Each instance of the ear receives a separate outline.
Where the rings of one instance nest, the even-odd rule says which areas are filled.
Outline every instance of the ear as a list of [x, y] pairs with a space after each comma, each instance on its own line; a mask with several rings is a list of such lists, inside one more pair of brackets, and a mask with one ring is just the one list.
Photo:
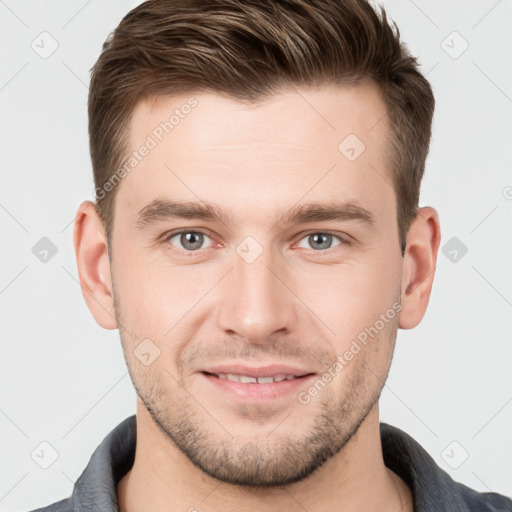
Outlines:
[[437, 211], [430, 207], [419, 208], [407, 235], [403, 266], [401, 298], [402, 307], [398, 327], [404, 329], [410, 329], [416, 327], [422, 319], [427, 309], [434, 278], [438, 251], [441, 235], [439, 217]]
[[74, 244], [79, 276], [83, 295], [88, 307], [98, 324], [106, 329], [114, 329], [118, 327], [114, 309], [111, 274], [106, 234], [104, 230], [103, 224], [94, 204], [90, 201], [84, 201], [80, 206], [75, 217], [74, 228]]

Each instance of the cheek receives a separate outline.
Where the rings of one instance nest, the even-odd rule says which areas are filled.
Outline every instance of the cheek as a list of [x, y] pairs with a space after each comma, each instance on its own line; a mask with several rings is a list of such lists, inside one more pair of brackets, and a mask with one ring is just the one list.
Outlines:
[[126, 252], [115, 259], [116, 292], [119, 296], [123, 316], [137, 333], [137, 337], [146, 337], [164, 342], [171, 336], [176, 336], [192, 317], [186, 317], [194, 307], [201, 309], [198, 301], [213, 288], [223, 274], [224, 269], [219, 267], [215, 269], [206, 263], [199, 265], [179, 265], [173, 264], [156, 250], [154, 255], [126, 247]]
[[126, 244], [124, 248], [121, 243], [114, 256], [112, 270], [115, 282], [115, 289], [124, 323], [127, 323], [132, 335], [138, 339], [151, 338], [161, 336], [166, 312], [173, 310], [173, 304], [167, 304], [168, 296], [172, 291], [164, 276], [154, 270], [153, 265]]
[[325, 328], [325, 334], [330, 337], [334, 336], [336, 340], [344, 340], [343, 343], [350, 343], [350, 339], [361, 331], [373, 324], [399, 299], [400, 271], [398, 266], [386, 265], [383, 259], [371, 257], [358, 261], [352, 261], [336, 266], [311, 266], [309, 273], [303, 273], [296, 281], [297, 294], [323, 323]]

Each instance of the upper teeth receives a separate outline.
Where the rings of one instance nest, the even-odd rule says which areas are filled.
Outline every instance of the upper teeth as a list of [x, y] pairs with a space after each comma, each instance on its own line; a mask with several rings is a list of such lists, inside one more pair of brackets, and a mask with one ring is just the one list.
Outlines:
[[284, 374], [272, 376], [264, 377], [254, 377], [242, 375], [230, 374], [215, 374], [220, 378], [227, 379], [233, 381], [244, 383], [264, 383], [279, 382], [285, 380], [291, 380], [297, 377], [294, 375], [284, 375]]

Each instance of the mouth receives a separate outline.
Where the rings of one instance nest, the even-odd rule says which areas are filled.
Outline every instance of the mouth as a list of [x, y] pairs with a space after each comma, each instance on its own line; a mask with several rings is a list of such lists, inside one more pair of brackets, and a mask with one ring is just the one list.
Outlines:
[[274, 382], [281, 382], [287, 380], [293, 380], [300, 379], [312, 374], [295, 375], [291, 374], [290, 375], [280, 374], [270, 376], [258, 377], [251, 376], [247, 375], [233, 374], [229, 373], [214, 373], [203, 371], [203, 374], [219, 378], [228, 380], [234, 382], [239, 382], [245, 384], [266, 384]]
[[207, 384], [213, 387], [214, 393], [220, 392], [231, 400], [242, 401], [265, 401], [274, 400], [287, 397], [293, 392], [297, 393], [302, 388], [308, 385], [315, 375], [314, 373], [309, 373], [300, 375], [290, 374], [280, 374], [260, 376], [227, 373], [216, 373], [205, 371], [198, 373], [203, 376]]

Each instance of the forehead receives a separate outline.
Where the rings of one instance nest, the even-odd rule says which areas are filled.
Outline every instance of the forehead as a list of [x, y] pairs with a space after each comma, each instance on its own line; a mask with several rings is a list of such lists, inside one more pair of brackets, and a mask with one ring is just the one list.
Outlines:
[[[376, 87], [368, 84], [350, 87], [328, 87], [287, 90], [261, 102], [249, 105], [234, 99], [212, 93], [184, 94], [143, 101], [134, 109], [130, 124], [128, 157], [134, 164], [122, 181], [115, 204], [134, 215], [156, 198], [165, 196], [178, 200], [206, 200], [219, 204], [227, 203], [234, 209], [238, 205], [248, 212], [260, 211], [263, 218], [267, 207], [293, 205], [303, 198], [314, 201], [340, 199], [359, 199], [361, 204], [375, 202], [379, 195], [392, 201], [394, 193], [386, 168], [387, 139], [389, 132], [385, 106]], [[378, 216], [380, 205], [375, 204], [374, 211]]]

